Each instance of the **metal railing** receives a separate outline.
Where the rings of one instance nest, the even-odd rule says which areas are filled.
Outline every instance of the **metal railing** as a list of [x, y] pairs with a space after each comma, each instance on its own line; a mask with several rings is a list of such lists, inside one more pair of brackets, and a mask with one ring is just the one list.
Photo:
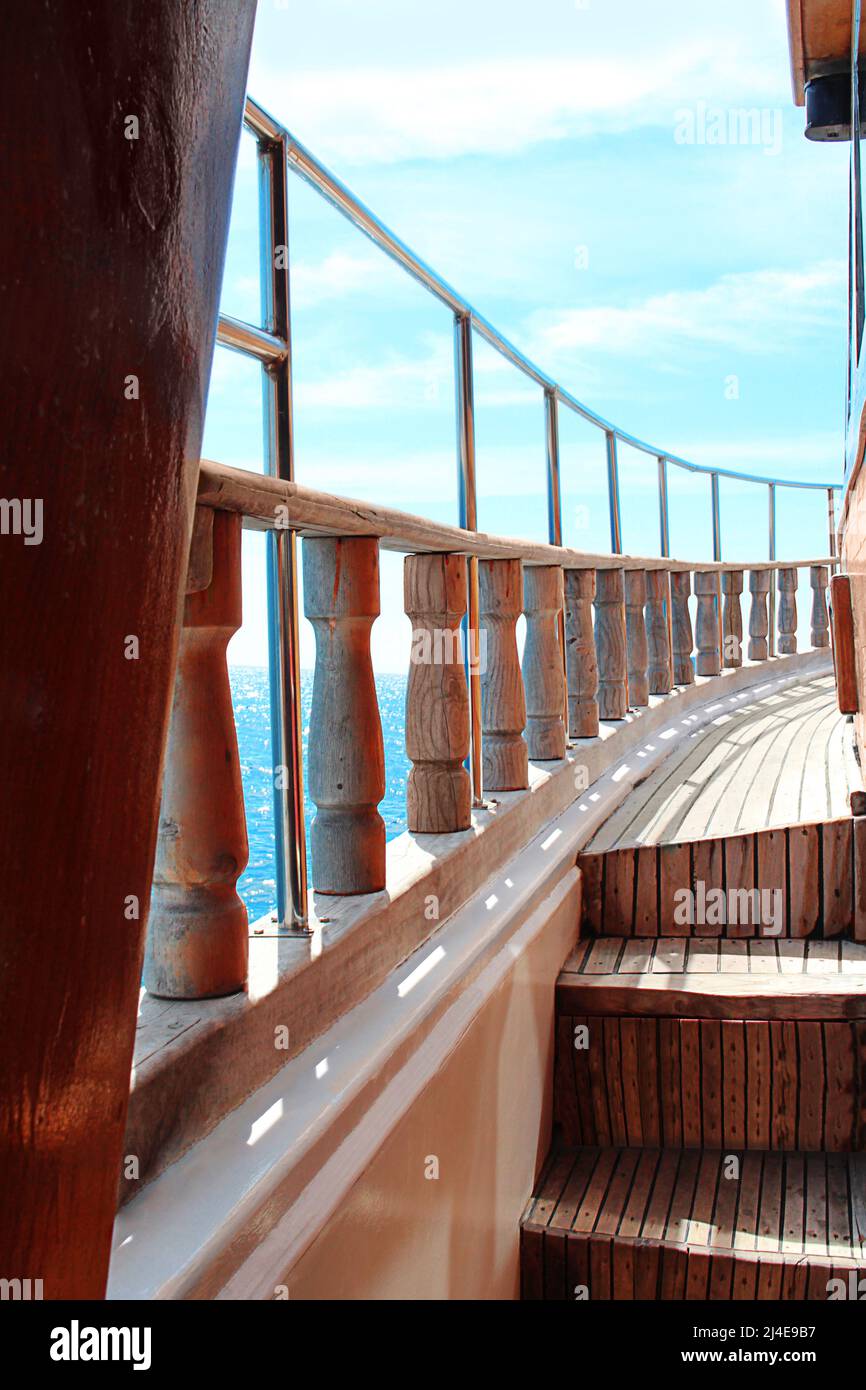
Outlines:
[[[723, 560], [719, 479], [724, 477], [769, 488], [768, 560], [775, 560], [776, 487], [824, 491], [827, 497], [830, 556], [836, 555], [834, 494], [842, 484], [775, 478], [696, 464], [635, 437], [591, 410], [534, 364], [389, 229], [273, 117], [247, 97], [243, 124], [257, 140], [259, 165], [260, 249], [263, 324], [257, 327], [221, 314], [217, 342], [260, 362], [263, 369], [265, 461], [269, 475], [294, 482], [287, 170], [292, 169], [454, 314], [455, 379], [460, 526], [477, 531], [477, 508], [472, 337], [473, 330], [542, 390], [545, 415], [546, 472], [549, 541], [562, 545], [559, 408], [563, 406], [605, 433], [611, 548], [613, 554], [622, 554], [622, 518], [617, 445], [623, 444], [657, 459], [661, 556], [670, 556], [667, 465], [710, 477], [714, 561]], [[276, 779], [275, 801], [278, 915], [280, 926], [306, 928], [307, 895], [300, 690], [297, 555], [294, 531], [269, 532], [268, 596], [270, 629], [272, 742], [275, 765], [287, 774]], [[474, 804], [481, 804], [480, 675], [470, 667], [471, 769]], [[478, 631], [478, 559], [470, 556], [467, 623], [471, 631]], [[770, 611], [771, 642], [775, 625]]]

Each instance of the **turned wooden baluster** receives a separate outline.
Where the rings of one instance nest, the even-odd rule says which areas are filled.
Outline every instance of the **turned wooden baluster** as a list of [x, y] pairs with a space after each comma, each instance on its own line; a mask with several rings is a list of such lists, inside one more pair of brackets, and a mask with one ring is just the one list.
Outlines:
[[646, 706], [649, 702], [648, 665], [648, 643], [644, 612], [647, 596], [646, 572], [642, 570], [626, 570], [624, 574], [624, 589], [626, 617], [628, 700], [632, 707]]
[[565, 570], [564, 577], [565, 630], [569, 734], [574, 738], [595, 738], [599, 732], [598, 687], [598, 671], [593, 624], [592, 603], [596, 590], [596, 578], [594, 569], [581, 570]]
[[669, 693], [672, 683], [671, 631], [668, 618], [670, 601], [670, 576], [667, 570], [660, 569], [646, 571], [647, 598], [645, 610], [648, 648], [648, 685], [650, 694], [658, 695]]
[[148, 992], [166, 998], [206, 998], [232, 993], [244, 988], [247, 973], [248, 915], [235, 886], [249, 859], [241, 774], [226, 657], [227, 643], [241, 623], [241, 515], [197, 507], [191, 552], [166, 759], [143, 978]]
[[600, 720], [620, 720], [625, 718], [628, 710], [629, 696], [627, 681], [627, 652], [624, 579], [622, 569], [606, 568], [597, 570], [595, 605], [595, 642], [599, 673], [598, 707]]
[[695, 593], [698, 599], [695, 630], [697, 653], [696, 668], [697, 674], [707, 676], [720, 674], [720, 636], [718, 607], [719, 595], [719, 583], [717, 571], [698, 571], [695, 575]]
[[724, 597], [722, 622], [723, 636], [723, 665], [727, 668], [737, 668], [742, 666], [742, 643], [743, 631], [741, 605], [741, 596], [744, 585], [744, 573], [741, 569], [722, 572], [722, 590]]
[[479, 565], [480, 625], [486, 640], [486, 650], [481, 652], [482, 731], [482, 779], [485, 792], [525, 789], [528, 785], [528, 750], [522, 734], [526, 723], [526, 705], [515, 632], [516, 624], [522, 610], [522, 568], [520, 560], [482, 560]]
[[780, 655], [794, 654], [797, 650], [797, 603], [796, 599], [797, 581], [797, 568], [779, 568], [778, 573], [778, 589], [779, 593], [778, 616], [778, 651]]
[[673, 677], [675, 686], [685, 686], [694, 682], [695, 676], [692, 660], [693, 637], [691, 619], [689, 608], [689, 598], [691, 591], [691, 579], [689, 571], [673, 571], [671, 575]]
[[563, 573], [559, 566], [526, 566], [523, 571], [524, 605], [527, 626], [522, 668], [527, 716], [526, 737], [529, 758], [541, 761], [560, 760], [565, 757], [566, 741], [563, 661], [559, 632], [560, 616], [563, 605]]
[[769, 627], [768, 610], [768, 598], [772, 576], [772, 570], [751, 570], [749, 577], [749, 587], [751, 595], [751, 605], [749, 623], [749, 638], [748, 655], [750, 660], [759, 661], [767, 660], [769, 655], [768, 640]]
[[413, 833], [443, 833], [467, 829], [471, 822], [471, 791], [469, 774], [463, 764], [468, 755], [470, 734], [468, 689], [462, 651], [460, 625], [467, 606], [467, 562], [464, 556], [448, 554], [407, 555], [404, 565], [404, 607], [413, 624], [411, 659], [406, 700], [406, 752], [413, 764], [407, 783], [407, 827]]
[[385, 825], [377, 809], [385, 791], [383, 739], [370, 652], [370, 629], [380, 610], [378, 544], [375, 538], [305, 537], [303, 544], [304, 609], [315, 630], [316, 656], [309, 729], [309, 791], [317, 810], [311, 829], [313, 882], [316, 892], [345, 895], [372, 893], [385, 888]]
[[810, 566], [810, 583], [813, 593], [811, 615], [811, 643], [813, 648], [825, 648], [829, 646], [829, 618], [826, 599], [826, 590], [828, 583], [828, 569], [824, 566]]

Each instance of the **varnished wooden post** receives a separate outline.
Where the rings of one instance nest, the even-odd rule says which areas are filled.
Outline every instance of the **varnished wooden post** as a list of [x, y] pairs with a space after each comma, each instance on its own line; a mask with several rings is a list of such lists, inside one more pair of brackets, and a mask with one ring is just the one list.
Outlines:
[[485, 635], [486, 647], [482, 657], [481, 687], [482, 695], [482, 780], [485, 791], [519, 790], [528, 787], [528, 750], [522, 734], [526, 724], [526, 706], [515, 632], [523, 601], [521, 565], [520, 560], [482, 560], [479, 565], [481, 629]]
[[742, 666], [742, 641], [743, 633], [741, 600], [744, 584], [744, 572], [740, 570], [729, 570], [722, 573], [722, 591], [724, 596], [722, 625], [723, 641], [722, 658], [723, 666], [727, 668], [738, 668]]
[[566, 570], [564, 574], [565, 636], [568, 697], [568, 721], [570, 735], [574, 738], [595, 738], [599, 732], [598, 687], [598, 669], [593, 628], [592, 602], [596, 591], [596, 575], [593, 569], [581, 570]]
[[628, 696], [631, 707], [644, 707], [649, 703], [648, 666], [648, 644], [644, 610], [647, 598], [646, 572], [642, 570], [625, 570], [624, 575], [624, 589], [626, 616]]
[[[120, 1177], [148, 906], [201, 441], [255, 6], [253, 0], [68, 5], [61, 0], [36, 4], [7, 6], [3, 16], [3, 208], [0, 243], [7, 320], [0, 497], [36, 499], [45, 516], [42, 544], [2, 534], [0, 629], [0, 761], [4, 815], [0, 879], [7, 888], [0, 950], [0, 1277], [41, 1279], [45, 1300], [103, 1298]], [[26, 140], [7, 135], [26, 110]]]
[[833, 575], [830, 584], [830, 603], [833, 637], [833, 660], [835, 671], [838, 708], [842, 714], [857, 714], [860, 708], [857, 674], [857, 655], [851, 593], [851, 579], [848, 574], [838, 573]]
[[309, 790], [318, 811], [310, 828], [314, 890], [321, 893], [353, 895], [381, 891], [385, 886], [385, 825], [377, 809], [385, 791], [383, 739], [370, 651], [370, 630], [380, 611], [378, 545], [376, 538], [305, 537], [303, 544], [304, 609], [316, 632], [316, 657], [309, 729]]
[[826, 591], [828, 583], [828, 569], [824, 566], [810, 566], [810, 584], [813, 591], [811, 617], [811, 643], [813, 648], [819, 649], [829, 647], [829, 618], [826, 597]]
[[645, 608], [648, 649], [648, 681], [649, 693], [657, 695], [669, 693], [672, 683], [671, 627], [669, 621], [670, 593], [670, 578], [668, 570], [659, 569], [646, 571], [647, 599]]
[[407, 783], [407, 824], [412, 833], [444, 833], [467, 829], [471, 822], [471, 790], [469, 774], [463, 764], [469, 753], [469, 699], [461, 642], [461, 622], [467, 606], [467, 564], [465, 556], [446, 554], [407, 555], [404, 564], [404, 607], [413, 624], [412, 649], [406, 700], [406, 752], [413, 764]]
[[720, 637], [719, 614], [719, 580], [717, 571], [698, 571], [695, 575], [695, 591], [698, 600], [695, 631], [697, 650], [696, 670], [698, 675], [718, 675], [721, 669], [719, 643]]
[[797, 603], [796, 599], [797, 581], [797, 569], [785, 567], [778, 570], [778, 584], [779, 598], [777, 622], [778, 626], [778, 651], [780, 655], [793, 654], [797, 652]]
[[160, 997], [193, 999], [227, 995], [245, 987], [248, 949], [247, 913], [235, 887], [249, 857], [239, 756], [226, 657], [227, 644], [241, 623], [241, 515], [197, 508], [167, 750], [143, 979], [147, 991]]
[[685, 686], [694, 682], [695, 675], [692, 660], [693, 637], [689, 603], [691, 588], [691, 579], [689, 571], [672, 571], [671, 576], [672, 627], [673, 675], [675, 686]]
[[563, 572], [559, 566], [525, 566], [523, 572], [525, 613], [527, 626], [522, 668], [527, 712], [526, 739], [529, 757], [542, 762], [564, 759], [566, 744], [563, 662], [559, 631], [563, 602]]
[[595, 642], [599, 673], [598, 707], [600, 720], [620, 720], [625, 718], [628, 710], [629, 696], [627, 681], [627, 653], [624, 574], [619, 567], [598, 569], [596, 577], [595, 616]]
[[773, 572], [769, 570], [751, 570], [749, 577], [749, 586], [751, 597], [751, 603], [749, 623], [749, 633], [750, 637], [748, 651], [749, 660], [763, 661], [768, 659], [769, 652], [768, 641], [769, 626], [768, 611], [768, 598]]

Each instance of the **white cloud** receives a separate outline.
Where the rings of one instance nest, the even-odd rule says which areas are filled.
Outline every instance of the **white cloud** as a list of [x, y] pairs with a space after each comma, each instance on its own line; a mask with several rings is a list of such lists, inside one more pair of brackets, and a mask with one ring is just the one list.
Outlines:
[[393, 353], [380, 362], [372, 364], [361, 363], [314, 378], [298, 377], [295, 386], [295, 398], [299, 408], [320, 409], [378, 409], [389, 407], [405, 409], [427, 402], [435, 402], [446, 387], [450, 390], [452, 368], [450, 352], [446, 343], [431, 338], [426, 341], [426, 354], [414, 357]]
[[[426, 350], [418, 356], [392, 353], [376, 363], [362, 363], [318, 377], [298, 377], [295, 386], [295, 399], [299, 408], [336, 410], [405, 409], [452, 400], [454, 391], [453, 358], [450, 337], [422, 335], [421, 344]], [[522, 405], [541, 402], [541, 393], [530, 385], [521, 373], [496, 352], [487, 348], [476, 353], [474, 365], [476, 407]]]
[[761, 65], [744, 63], [741, 45], [690, 41], [677, 45], [668, 39], [654, 54], [592, 51], [591, 44], [572, 56], [513, 56], [436, 66], [363, 66], [297, 72], [289, 79], [259, 61], [251, 77], [251, 90], [305, 142], [328, 157], [356, 163], [381, 163], [407, 159], [448, 158], [467, 153], [514, 154], [537, 143], [661, 123], [674, 131], [676, 107], [716, 98], [727, 106], [781, 100], [777, 81]]
[[291, 290], [293, 306], [307, 307], [361, 292], [375, 292], [393, 272], [381, 255], [353, 255], [335, 251], [319, 263], [293, 261], [291, 267]]
[[[727, 274], [707, 286], [652, 295], [629, 305], [602, 305], [562, 311], [536, 311], [512, 337], [535, 361], [566, 385], [579, 379], [583, 395], [591, 382], [600, 387], [606, 378], [597, 361], [601, 355], [651, 360], [654, 371], [682, 372], [692, 367], [695, 350], [722, 348], [757, 354], [786, 352], [806, 335], [838, 324], [844, 311], [846, 270], [841, 262], [830, 260], [798, 269], [768, 269]], [[450, 342], [430, 335], [422, 340], [427, 350], [420, 356], [393, 354], [379, 362], [358, 364], [324, 377], [298, 380], [296, 394], [300, 407], [357, 410], [415, 406], [442, 400], [453, 391], [453, 369]], [[475, 357], [476, 405], [505, 406], [531, 404], [539, 394], [497, 353], [480, 343]], [[312, 271], [309, 292], [327, 293], [327, 261]], [[347, 290], [361, 268], [344, 266], [332, 283], [342, 277]], [[341, 264], [350, 258], [334, 257]]]
[[845, 299], [846, 269], [840, 261], [828, 260], [800, 270], [772, 269], [726, 274], [707, 287], [654, 294], [629, 306], [597, 306], [561, 311], [541, 311], [528, 320], [533, 353], [541, 360], [573, 351], [610, 352], [650, 357], [662, 368], [665, 354], [673, 355], [673, 367], [685, 349], [699, 345], [764, 353], [785, 348], [786, 340], [838, 322]]
[[764, 438], [717, 440], [696, 439], [684, 441], [682, 449], [676, 451], [686, 458], [705, 465], [771, 476], [787, 476], [804, 480], [838, 481], [843, 447], [841, 434], [828, 431], [819, 431], [809, 434], [774, 436], [770, 439]]

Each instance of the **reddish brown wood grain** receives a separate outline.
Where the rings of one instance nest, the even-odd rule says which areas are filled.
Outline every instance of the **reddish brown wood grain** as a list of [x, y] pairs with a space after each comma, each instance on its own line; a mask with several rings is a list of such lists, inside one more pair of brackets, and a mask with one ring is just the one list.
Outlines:
[[[585, 877], [584, 925], [597, 935], [633, 935], [648, 937], [805, 938], [821, 929], [824, 937], [866, 934], [866, 818], [845, 816], [821, 822], [798, 824], [700, 840], [652, 845], [621, 845], [605, 851], [580, 854], [577, 861]], [[694, 910], [690, 914], [678, 894], [691, 888]], [[722, 909], [713, 893], [725, 890]]]
[[830, 581], [830, 596], [833, 640], [833, 653], [839, 710], [843, 713], [858, 713], [859, 707], [856, 673], [856, 658], [850, 580], [847, 574], [835, 574]]
[[[7, 321], [17, 327], [2, 338], [3, 496], [43, 499], [44, 537], [40, 546], [3, 536], [3, 602], [0, 611], [0, 759], [7, 816], [0, 839], [0, 866], [6, 891], [0, 965], [0, 1043], [5, 1075], [0, 1134], [0, 1266], [5, 1277], [39, 1275], [47, 1298], [97, 1298], [103, 1294], [119, 1171], [165, 739], [229, 209], [255, 5], [252, 0], [131, 3], [124, 0], [10, 6], [4, 17], [3, 131], [1, 182], [5, 193], [0, 243]], [[139, 140], [123, 136], [127, 113], [139, 117]], [[137, 638], [139, 659], [124, 659], [128, 636]], [[130, 375], [138, 379], [138, 399], [124, 393]], [[131, 895], [139, 902], [138, 918], [124, 914]]]

